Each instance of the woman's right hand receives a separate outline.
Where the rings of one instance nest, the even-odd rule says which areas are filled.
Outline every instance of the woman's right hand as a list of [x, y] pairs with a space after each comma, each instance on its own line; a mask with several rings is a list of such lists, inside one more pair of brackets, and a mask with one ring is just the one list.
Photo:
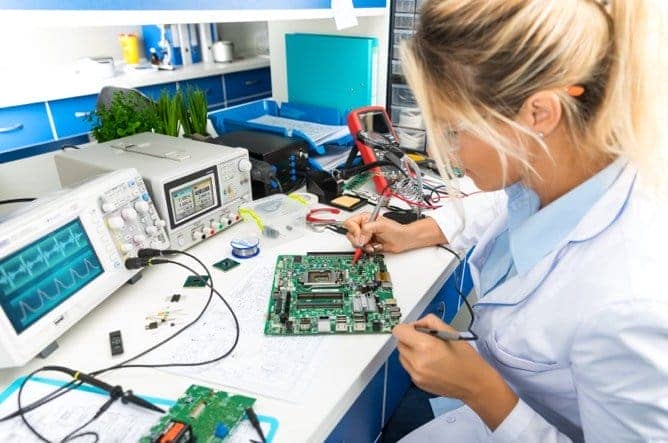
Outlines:
[[370, 213], [364, 212], [353, 216], [346, 220], [343, 225], [348, 231], [347, 236], [348, 239], [354, 247], [363, 247], [367, 253], [382, 252], [397, 253], [409, 249], [408, 232], [408, 225], [403, 225], [379, 215], [376, 221], [369, 222]]
[[380, 216], [374, 222], [369, 222], [370, 214], [366, 212], [352, 216], [342, 224], [348, 230], [347, 237], [354, 247], [363, 247], [367, 253], [382, 252], [397, 253], [417, 248], [447, 243], [447, 240], [434, 220], [428, 217], [409, 224], [403, 225], [384, 217]]

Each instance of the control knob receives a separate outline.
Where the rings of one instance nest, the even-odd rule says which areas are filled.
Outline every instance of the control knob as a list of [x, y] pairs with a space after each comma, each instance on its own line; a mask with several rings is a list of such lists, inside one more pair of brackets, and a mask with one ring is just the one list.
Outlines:
[[248, 172], [252, 169], [252, 165], [250, 161], [249, 160], [244, 158], [239, 161], [237, 166], [238, 166], [239, 171], [244, 172]]

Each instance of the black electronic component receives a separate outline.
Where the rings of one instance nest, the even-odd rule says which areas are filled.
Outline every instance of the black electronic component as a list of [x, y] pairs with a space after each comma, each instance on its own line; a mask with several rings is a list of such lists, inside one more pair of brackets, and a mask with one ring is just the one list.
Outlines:
[[205, 275], [192, 275], [187, 277], [183, 285], [183, 287], [204, 287], [206, 286], [209, 279], [209, 277]]
[[275, 177], [281, 186], [269, 184], [252, 182], [253, 198], [256, 199], [274, 193], [281, 192], [281, 188], [286, 193], [302, 181], [308, 162], [308, 145], [306, 141], [300, 138], [283, 136], [265, 132], [244, 130], [230, 132], [213, 139], [211, 143], [235, 147], [242, 147], [248, 150], [250, 158], [258, 161], [265, 162], [275, 168]]
[[372, 329], [374, 332], [378, 332], [382, 330], [382, 322], [378, 320], [374, 320], [372, 324]]
[[229, 258], [226, 258], [214, 264], [213, 266], [225, 272], [239, 265], [240, 265], [240, 263], [234, 260]]
[[181, 298], [181, 294], [173, 294], [170, 299], [170, 302], [175, 303], [175, 302], [179, 302]]
[[415, 212], [403, 211], [388, 211], [381, 216], [397, 222], [401, 224], [409, 224], [426, 217], [423, 215], [419, 216]]
[[123, 354], [124, 351], [121, 333], [120, 329], [116, 331], [109, 332], [109, 338], [111, 350], [111, 355], [114, 356], [118, 355]]
[[337, 180], [333, 175], [328, 172], [320, 170], [307, 171], [306, 177], [307, 191], [317, 196], [320, 203], [326, 204], [338, 196], [342, 194], [342, 181]]

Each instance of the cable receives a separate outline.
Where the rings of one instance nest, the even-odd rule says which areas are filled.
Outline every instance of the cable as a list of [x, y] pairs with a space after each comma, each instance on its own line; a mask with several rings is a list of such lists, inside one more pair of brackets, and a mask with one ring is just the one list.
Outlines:
[[[204, 307], [195, 319], [175, 333], [155, 345], [120, 363], [103, 369], [91, 372], [90, 374], [95, 376], [113, 370], [123, 368], [152, 368], [175, 367], [187, 367], [200, 366], [216, 362], [222, 360], [232, 353], [238, 344], [240, 333], [240, 325], [237, 317], [230, 305], [220, 293], [213, 287], [210, 271], [205, 267], [209, 279], [205, 282], [211, 289], [208, 299]], [[232, 315], [235, 325], [235, 338], [233, 344], [227, 351], [220, 355], [211, 359], [199, 362], [177, 363], [145, 364], [127, 364], [146, 355], [179, 335], [198, 321], [203, 316], [211, 301], [214, 293], [221, 299]], [[157, 264], [170, 263], [185, 268], [195, 275], [199, 275], [192, 268], [175, 261], [167, 259], [148, 259], [148, 266]], [[190, 256], [190, 254], [179, 251], [178, 252]]]
[[[236, 314], [224, 297], [214, 288], [211, 273], [207, 266], [195, 256], [187, 252], [175, 250], [141, 250], [143, 255], [150, 257], [176, 254], [180, 254], [190, 257], [201, 265], [207, 273], [208, 279], [205, 283], [211, 290], [204, 307], [195, 319], [175, 333], [153, 346], [119, 364], [91, 372], [93, 376], [118, 369], [142, 367], [149, 368], [192, 366], [199, 366], [219, 361], [231, 354], [238, 344], [240, 333], [240, 326]], [[214, 358], [200, 362], [131, 365], [127, 364], [149, 353], [168, 342], [196, 323], [203, 316], [211, 302], [214, 293], [221, 299], [231, 313], [234, 320], [236, 332], [234, 342], [230, 348], [223, 354]], [[38, 408], [63, 395], [82, 384], [77, 381], [71, 381], [43, 397], [24, 407], [21, 401], [23, 390], [28, 380], [46, 368], [41, 368], [26, 376], [19, 388], [17, 400], [18, 404], [18, 410], [8, 416], [0, 418], [0, 422], [14, 418], [18, 415], [33, 434], [46, 443], [51, 443], [30, 424], [25, 416], [27, 412]], [[110, 406], [111, 402], [106, 402], [94, 417], [66, 436], [60, 443], [63, 443], [86, 436], [95, 436], [95, 442], [99, 441], [99, 434], [91, 432], [78, 433], [95, 420]], [[157, 264], [170, 263], [183, 267], [194, 275], [199, 276], [197, 272], [186, 265], [172, 260], [147, 258], [142, 257], [134, 259], [128, 259], [126, 262], [141, 266]]]
[[21, 203], [30, 202], [36, 200], [36, 198], [14, 198], [16, 199], [0, 200], [0, 205], [17, 203]]
[[[478, 339], [478, 337], [472, 329], [471, 329], [475, 320], [474, 312], [471, 305], [467, 299], [462, 293], [460, 288], [461, 286], [459, 276], [455, 270], [455, 289], [459, 297], [465, 304], [470, 315], [470, 321], [467, 330], [471, 335], [470, 337], [463, 337], [459, 340], [474, 341]], [[459, 254], [449, 247], [444, 245], [437, 245], [437, 247], [441, 248], [447, 251], [455, 257], [460, 265], [464, 265], [463, 260]]]

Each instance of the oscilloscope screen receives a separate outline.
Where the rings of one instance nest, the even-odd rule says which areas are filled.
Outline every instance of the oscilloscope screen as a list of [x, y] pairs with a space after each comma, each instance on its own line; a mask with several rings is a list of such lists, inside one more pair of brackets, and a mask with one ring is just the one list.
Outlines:
[[104, 272], [103, 268], [79, 219], [77, 218], [26, 246], [0, 261], [0, 305], [16, 331], [18, 335], [77, 292]]

